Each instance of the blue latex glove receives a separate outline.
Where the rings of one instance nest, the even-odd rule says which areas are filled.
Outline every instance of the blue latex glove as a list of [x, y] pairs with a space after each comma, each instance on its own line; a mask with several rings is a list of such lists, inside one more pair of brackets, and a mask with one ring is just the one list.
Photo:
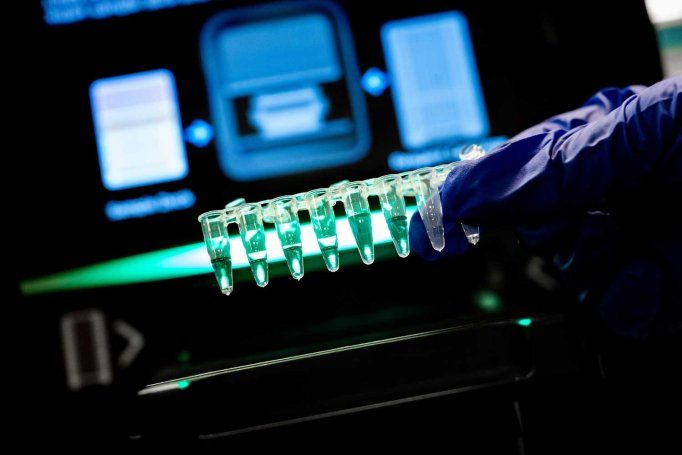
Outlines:
[[599, 317], [616, 333], [630, 337], [641, 337], [682, 328], [682, 77], [675, 77], [649, 87], [635, 86], [620, 90], [611, 88], [600, 91], [578, 109], [552, 118], [521, 133], [479, 160], [462, 163], [450, 173], [441, 190], [447, 247], [440, 254], [432, 249], [418, 214], [412, 219], [410, 231], [412, 249], [427, 259], [460, 254], [469, 248], [459, 222], [481, 226], [484, 239], [486, 227], [510, 226], [516, 229], [522, 242], [533, 250], [550, 255], [581, 300], [595, 309]]

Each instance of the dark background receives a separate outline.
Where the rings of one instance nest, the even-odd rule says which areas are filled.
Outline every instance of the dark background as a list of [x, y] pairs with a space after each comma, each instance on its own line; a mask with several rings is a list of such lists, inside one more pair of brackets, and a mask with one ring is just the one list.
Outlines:
[[[512, 387], [400, 407], [302, 426], [303, 430], [268, 432], [267, 438], [299, 441], [312, 433], [334, 438], [351, 434], [386, 441], [452, 439], [468, 446], [518, 454], [519, 434], [525, 436], [528, 453], [581, 449], [597, 441], [597, 447], [627, 446], [622, 434], [671, 437], [662, 406], [679, 397], [668, 373], [676, 352], [668, 342], [633, 343], [611, 338], [563, 286], [547, 288], [528, 276], [531, 255], [520, 248], [511, 232], [499, 231], [485, 237], [478, 248], [465, 257], [428, 264], [415, 257], [380, 261], [369, 267], [352, 264], [352, 255], [344, 254], [341, 270], [335, 274], [312, 272], [299, 283], [280, 277], [263, 290], [243, 281], [228, 300], [220, 295], [210, 275], [158, 283], [30, 297], [16, 296], [10, 319], [16, 322], [22, 403], [19, 421], [28, 434], [60, 442], [194, 440], [198, 434], [235, 424], [224, 420], [234, 402], [229, 393], [256, 381], [270, 388], [267, 377], [245, 378], [243, 386], [213, 381], [180, 399], [140, 400], [134, 393], [152, 382], [249, 362], [451, 326], [492, 323], [530, 316], [544, 322], [530, 341], [522, 337], [504, 358], [516, 366], [538, 368], [548, 374], [520, 389]], [[201, 25], [213, 12], [247, 2], [215, 1], [206, 4], [54, 27], [44, 25], [38, 2], [22, 12], [25, 49], [21, 75], [26, 97], [21, 109], [30, 131], [16, 166], [19, 228], [17, 278], [25, 278], [115, 257], [198, 241], [197, 214], [240, 196], [254, 200], [315, 188], [344, 178], [358, 179], [387, 174], [386, 155], [399, 146], [390, 94], [366, 98], [372, 135], [370, 154], [356, 165], [248, 184], [232, 183], [220, 172], [213, 149], [187, 149], [191, 172], [185, 181], [159, 186], [159, 190], [190, 187], [198, 197], [196, 207], [184, 212], [116, 223], [106, 221], [102, 206], [109, 196], [101, 185], [88, 96], [89, 82], [98, 78], [164, 67], [175, 73], [183, 123], [209, 116], [196, 39]], [[655, 35], [642, 2], [618, 2], [617, 13], [609, 2], [580, 1], [556, 2], [421, 1], [378, 4], [339, 1], [351, 23], [360, 70], [373, 66], [384, 68], [378, 29], [389, 20], [456, 8], [468, 18], [492, 133], [511, 135], [555, 113], [576, 107], [600, 87], [652, 83], [662, 78]], [[391, 378], [397, 395], [409, 396], [417, 380], [409, 371], [429, 371], [433, 364], [418, 363], [454, 354], [462, 358], [474, 384], [483, 376], [477, 368], [507, 344], [506, 338], [479, 339], [485, 328], [475, 328], [454, 345], [474, 347], [453, 354], [449, 343], [396, 350], [394, 363], [382, 364], [372, 356], [357, 364], [340, 358], [308, 367], [307, 372], [282, 376], [280, 394], [260, 395], [257, 403], [265, 416], [275, 402], [293, 416], [307, 413], [272, 397], [289, 397], [292, 403], [326, 403], [349, 382], [358, 382], [358, 377], [320, 373], [345, 367], [363, 377]], [[115, 370], [113, 385], [71, 392], [66, 389], [58, 321], [68, 311], [99, 308], [110, 323], [122, 319], [143, 333], [147, 344], [129, 368]], [[500, 297], [502, 308], [491, 315], [475, 304], [480, 291], [491, 291]], [[370, 388], [330, 407], [339, 408], [378, 400], [375, 389]], [[290, 393], [302, 377], [319, 379], [302, 396]], [[112, 356], [121, 352], [124, 343], [112, 337]], [[520, 431], [515, 402], [524, 408]], [[522, 355], [532, 346], [536, 354], [529, 361]], [[543, 272], [556, 278], [547, 262]], [[167, 426], [170, 421], [194, 424]]]

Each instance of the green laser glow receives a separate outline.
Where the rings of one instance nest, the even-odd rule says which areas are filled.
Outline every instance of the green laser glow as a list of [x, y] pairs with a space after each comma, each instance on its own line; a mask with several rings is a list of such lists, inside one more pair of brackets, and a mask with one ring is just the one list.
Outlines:
[[189, 362], [190, 358], [190, 354], [189, 351], [185, 350], [183, 350], [178, 354], [177, 359], [177, 361], [181, 363], [185, 363]]
[[180, 380], [182, 381], [178, 381], [177, 384], [178, 389], [183, 390], [189, 387], [190, 383], [190, 381], [186, 380]]
[[502, 303], [500, 298], [498, 294], [492, 291], [484, 290], [476, 293], [475, 298], [476, 304], [478, 308], [486, 312], [492, 313], [502, 310]]
[[[25, 280], [20, 283], [20, 289], [23, 295], [32, 295], [74, 290], [151, 282], [214, 273], [203, 241], [191, 244], [115, 259], [50, 275]], [[392, 242], [390, 233], [381, 211], [373, 211], [372, 216], [372, 232], [375, 246]], [[303, 257], [317, 256], [321, 254], [311, 223], [302, 223], [301, 236]], [[356, 244], [346, 217], [337, 217], [337, 228], [339, 251], [356, 250]], [[285, 261], [285, 256], [274, 227], [266, 230], [266, 243], [268, 263]], [[236, 270], [250, 267], [246, 252], [239, 236], [230, 236], [232, 268]], [[408, 219], [415, 212], [416, 208], [412, 206], [407, 209]]]
[[531, 325], [532, 323], [532, 319], [530, 318], [521, 318], [516, 321], [518, 325], [525, 327], [527, 327]]

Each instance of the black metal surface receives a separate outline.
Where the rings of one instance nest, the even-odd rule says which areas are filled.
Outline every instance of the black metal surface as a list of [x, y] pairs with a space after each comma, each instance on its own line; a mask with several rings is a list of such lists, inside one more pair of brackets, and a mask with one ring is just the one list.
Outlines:
[[[184, 434], [201, 438], [213, 438], [382, 407], [525, 380], [533, 374], [533, 368], [528, 330], [512, 320], [482, 324], [463, 325], [322, 351], [287, 359], [243, 366], [186, 378], [190, 385], [185, 389], [163, 390], [167, 384], [158, 384], [142, 390], [140, 398], [152, 417], [145, 419], [147, 426], [161, 431], [164, 436]], [[189, 422], [182, 417], [194, 416]]]

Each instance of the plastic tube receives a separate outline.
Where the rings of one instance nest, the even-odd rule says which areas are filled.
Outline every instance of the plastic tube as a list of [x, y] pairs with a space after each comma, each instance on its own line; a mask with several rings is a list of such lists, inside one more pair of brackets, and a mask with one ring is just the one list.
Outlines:
[[374, 263], [374, 245], [372, 235], [371, 213], [367, 199], [367, 185], [363, 182], [352, 182], [341, 186], [338, 191], [343, 201], [350, 226], [358, 248], [362, 261], [368, 265]]
[[208, 252], [216, 279], [223, 294], [228, 295], [233, 291], [233, 277], [229, 237], [225, 220], [225, 214], [221, 211], [212, 211], [204, 214], [199, 218]]
[[334, 273], [339, 267], [339, 260], [338, 241], [336, 229], [336, 220], [332, 204], [331, 191], [326, 189], [318, 189], [306, 193], [305, 197], [306, 205], [309, 211], [313, 230], [316, 236], [318, 245], [321, 251], [323, 259], [328, 270]]

